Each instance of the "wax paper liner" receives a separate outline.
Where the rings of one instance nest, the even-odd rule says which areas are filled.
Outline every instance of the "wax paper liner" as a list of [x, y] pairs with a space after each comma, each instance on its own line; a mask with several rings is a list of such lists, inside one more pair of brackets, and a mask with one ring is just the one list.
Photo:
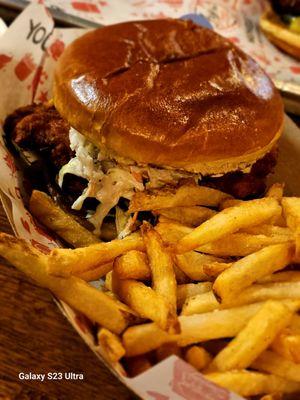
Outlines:
[[[81, 29], [53, 29], [53, 22], [43, 5], [31, 4], [13, 23], [0, 38], [0, 80], [1, 84], [0, 117], [1, 126], [6, 115], [18, 107], [36, 101], [44, 101], [51, 98], [52, 73], [55, 63], [67, 44], [83, 32]], [[106, 363], [96, 345], [89, 321], [81, 314], [73, 310], [67, 305], [55, 298], [60, 309], [90, 348], [122, 382], [144, 399], [165, 400], [169, 399], [206, 400], [225, 400], [242, 399], [239, 396], [217, 386], [208, 381], [197, 371], [182, 360], [174, 356], [167, 359], [135, 378], [127, 378], [124, 371], [120, 365], [113, 368]], [[26, 209], [21, 195], [22, 189], [22, 175], [15, 164], [12, 156], [6, 148], [1, 133], [0, 150], [1, 169], [0, 178], [0, 195], [8, 218], [16, 235], [29, 241], [33, 246], [46, 253], [60, 245], [34, 219]], [[285, 133], [281, 143], [282, 150], [279, 161], [278, 177], [288, 182], [288, 192], [300, 194], [298, 179], [300, 172], [299, 160], [300, 148], [300, 133], [295, 125], [287, 119]], [[91, 282], [94, 286], [99, 286], [99, 282]]]

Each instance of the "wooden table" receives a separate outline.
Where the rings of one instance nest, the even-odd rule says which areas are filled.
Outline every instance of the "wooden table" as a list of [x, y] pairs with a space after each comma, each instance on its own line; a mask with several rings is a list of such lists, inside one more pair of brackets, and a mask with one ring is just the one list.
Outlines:
[[[2, 260], [0, 264], [0, 400], [20, 399], [41, 400], [55, 399], [64, 400], [95, 400], [100, 399], [111, 400], [130, 399], [135, 398], [101, 363], [87, 347], [55, 305], [49, 292], [36, 286], [20, 272], [8, 265]], [[84, 381], [49, 381], [43, 382], [19, 380], [18, 373], [30, 371], [37, 373], [45, 373], [53, 371], [65, 372], [70, 371], [84, 374]], [[9, 233], [13, 233], [0, 205], [0, 230]]]

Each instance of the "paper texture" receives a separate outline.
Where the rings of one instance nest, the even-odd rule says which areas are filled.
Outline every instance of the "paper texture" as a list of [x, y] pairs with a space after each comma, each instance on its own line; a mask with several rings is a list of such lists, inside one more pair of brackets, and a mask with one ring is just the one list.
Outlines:
[[[53, 22], [43, 6], [35, 4], [26, 9], [0, 38], [0, 77], [1, 87], [0, 110], [0, 126], [6, 115], [20, 106], [29, 104], [33, 101], [40, 102], [51, 98], [51, 92], [52, 74], [55, 63], [67, 44], [82, 33], [81, 29], [53, 29]], [[141, 396], [146, 399], [166, 400], [170, 399], [205, 400], [211, 399], [220, 400], [241, 399], [236, 395], [230, 394], [227, 390], [219, 389], [214, 385], [208, 382], [196, 371], [190, 366], [176, 357], [172, 357], [159, 364], [147, 372], [134, 379], [125, 378], [121, 368], [114, 372], [124, 383]], [[32, 217], [29, 212], [25, 209], [21, 195], [22, 180], [20, 171], [18, 171], [12, 157], [6, 148], [2, 137], [0, 143], [0, 160], [1, 164], [0, 183], [0, 194], [8, 217], [17, 236], [21, 237], [29, 241], [33, 246], [46, 253], [58, 245], [55, 241]], [[300, 132], [291, 121], [287, 120], [285, 133], [282, 142], [282, 151], [277, 175], [280, 181], [286, 181], [290, 192], [300, 195], [298, 180], [300, 172]], [[91, 349], [101, 358], [88, 323], [84, 317], [63, 303], [58, 302], [62, 311]], [[162, 11], [173, 10], [173, 16], [178, 6], [161, 1], [160, 6]], [[133, 16], [129, 14], [129, 3], [125, 2], [123, 20]], [[108, 22], [117, 22], [111, 18]], [[149, 16], [147, 11], [145, 17]]]

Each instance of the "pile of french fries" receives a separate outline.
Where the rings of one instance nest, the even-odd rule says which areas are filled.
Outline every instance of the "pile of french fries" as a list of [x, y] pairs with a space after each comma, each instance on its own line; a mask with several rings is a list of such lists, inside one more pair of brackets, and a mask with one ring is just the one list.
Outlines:
[[[172, 354], [181, 357], [215, 383], [248, 398], [256, 396], [262, 400], [279, 400], [287, 394], [300, 393], [300, 271], [296, 268], [300, 261], [300, 198], [283, 196], [283, 185], [274, 184], [263, 198], [247, 201], [237, 200], [215, 189], [186, 184], [178, 188], [136, 193], [130, 204], [129, 212], [150, 211], [157, 216], [158, 222], [154, 227], [144, 220], [140, 229], [123, 239], [101, 242], [60, 209], [43, 193], [33, 192], [30, 203], [30, 210], [44, 224], [75, 248], [56, 248], [47, 255], [41, 253], [23, 240], [0, 233], [0, 254], [40, 285], [50, 289], [57, 297], [84, 314], [99, 327], [97, 337], [99, 352], [113, 367], [129, 376], [136, 376]], [[101, 279], [105, 280], [103, 287], [97, 290], [86, 282]]]

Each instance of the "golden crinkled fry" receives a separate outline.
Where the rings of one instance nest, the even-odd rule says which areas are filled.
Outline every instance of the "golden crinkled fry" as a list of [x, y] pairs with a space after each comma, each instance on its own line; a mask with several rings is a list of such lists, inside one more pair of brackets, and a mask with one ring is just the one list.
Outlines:
[[247, 324], [225, 348], [219, 352], [212, 362], [209, 367], [209, 371], [219, 370], [220, 371], [224, 371], [248, 368], [252, 363], [273, 341], [278, 333], [287, 326], [294, 312], [282, 303], [270, 300], [263, 304], [257, 313], [251, 318]]
[[149, 190], [148, 191], [136, 192], [133, 196], [128, 210], [130, 213], [140, 211], [150, 211], [160, 209], [178, 207], [187, 207], [201, 205], [203, 206], [216, 207], [226, 198], [231, 198], [231, 196], [218, 190], [203, 186], [200, 186], [194, 183], [181, 185], [177, 188], [172, 187]]
[[152, 279], [152, 289], [164, 298], [172, 314], [176, 317], [177, 303], [177, 286], [172, 257], [164, 246], [161, 238], [158, 232], [155, 231], [149, 223], [144, 222], [141, 228], [144, 242], [150, 266]]
[[149, 323], [130, 327], [123, 333], [123, 344], [126, 350], [126, 356], [131, 357], [137, 355], [143, 354], [156, 349], [165, 343], [176, 342], [179, 346], [184, 347], [189, 345], [214, 339], [234, 337], [246, 324], [251, 317], [257, 312], [262, 304], [258, 303], [232, 309], [216, 311], [210, 313], [188, 316], [181, 316], [178, 318], [181, 326], [181, 333], [176, 335], [170, 335], [166, 332], [162, 330], [154, 323]]
[[276, 392], [283, 393], [295, 393], [300, 391], [300, 384], [277, 376], [252, 371], [242, 370], [237, 371], [231, 371], [210, 373], [205, 375], [206, 378], [218, 385], [237, 393], [242, 396], [253, 396]]
[[259, 225], [281, 214], [281, 208], [276, 200], [272, 198], [264, 198], [262, 199], [247, 201], [232, 207], [223, 210], [196, 228], [189, 234], [182, 238], [178, 242], [174, 247], [174, 252], [180, 254], [197, 248], [198, 247], [217, 240], [229, 234], [250, 226]]
[[284, 268], [292, 262], [295, 249], [294, 244], [286, 243], [266, 247], [233, 263], [231, 267], [223, 271], [216, 279], [213, 285], [213, 289], [214, 293], [221, 303], [232, 302], [245, 288], [250, 286], [259, 279]]
[[77, 277], [72, 277], [67, 279], [50, 276], [47, 271], [48, 256], [43, 255], [23, 240], [3, 233], [0, 233], [0, 255], [2, 256], [17, 268], [34, 280], [37, 284], [50, 290], [60, 299], [64, 301], [75, 309], [85, 314], [91, 321], [96, 322], [115, 333], [121, 333], [127, 325], [131, 317], [118, 306], [118, 304], [104, 293], [96, 289]]
[[291, 381], [298, 382], [300, 385], [300, 365], [293, 362], [287, 359], [272, 351], [266, 350], [252, 363], [251, 367], [257, 370], [273, 374], [280, 377], [287, 379]]
[[172, 313], [168, 304], [162, 296], [151, 288], [145, 285], [144, 283], [133, 280], [126, 280], [118, 279], [118, 278], [113, 270], [112, 279], [112, 284], [113, 292], [126, 304], [142, 318], [149, 319], [157, 323], [160, 328], [167, 331], [173, 332], [178, 329], [177, 324], [178, 326], [177, 316]]
[[212, 359], [211, 355], [202, 347], [197, 345], [195, 345], [190, 347], [186, 350], [184, 359], [195, 368], [200, 371], [204, 370], [210, 363]]
[[91, 245], [87, 247], [79, 248], [73, 250], [71, 249], [61, 249], [61, 248], [52, 250], [49, 257], [48, 268], [49, 274], [56, 276], [66, 277], [74, 275], [78, 275], [84, 272], [94, 269], [102, 264], [104, 264], [114, 260], [118, 256], [131, 250], [144, 250], [144, 245], [142, 237], [138, 233], [134, 233], [123, 239], [117, 239], [110, 242]]
[[115, 363], [119, 361], [125, 354], [125, 350], [119, 337], [105, 328], [100, 328], [97, 335], [98, 343], [99, 350], [101, 354], [107, 361], [111, 363]]
[[92, 233], [86, 229], [74, 219], [74, 217], [67, 213], [57, 205], [54, 202], [46, 193], [34, 190], [30, 198], [29, 205], [30, 212], [44, 225], [63, 239], [72, 246], [77, 247], [84, 247], [101, 241]]
[[192, 206], [190, 207], [176, 207], [170, 208], [160, 209], [153, 211], [153, 215], [159, 215], [178, 222], [184, 225], [195, 227], [199, 225], [210, 218], [217, 212], [206, 207], [196, 206]]

